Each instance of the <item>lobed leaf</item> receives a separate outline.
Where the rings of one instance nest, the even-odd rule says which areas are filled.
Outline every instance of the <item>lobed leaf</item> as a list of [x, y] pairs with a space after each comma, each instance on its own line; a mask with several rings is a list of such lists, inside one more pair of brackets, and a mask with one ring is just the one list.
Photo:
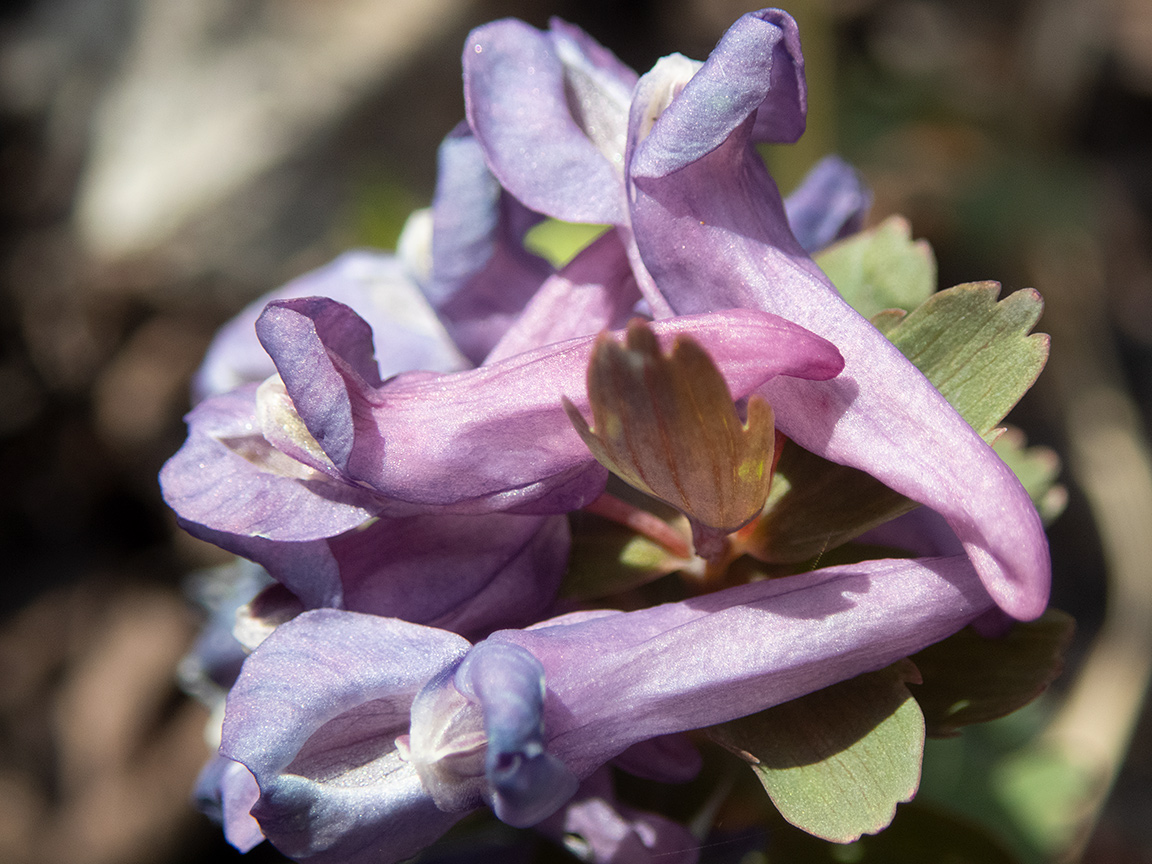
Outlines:
[[986, 438], [1034, 383], [1047, 359], [1050, 339], [1046, 334], [1029, 334], [1042, 313], [1043, 301], [1034, 289], [1024, 289], [998, 301], [1000, 286], [996, 282], [965, 283], [935, 294], [886, 332], [887, 337], [916, 365], [964, 418]]
[[993, 443], [993, 448], [1018, 477], [1031, 497], [1045, 524], [1051, 524], [1063, 511], [1067, 503], [1067, 489], [1056, 481], [1061, 467], [1060, 457], [1051, 448], [1040, 446], [1027, 446], [1023, 431], [1009, 426]]
[[1074, 630], [1073, 618], [1060, 610], [1049, 609], [1037, 620], [1025, 623], [1017, 622], [1003, 638], [986, 638], [968, 628], [916, 654], [912, 659], [921, 672], [923, 683], [914, 685], [913, 692], [923, 712], [928, 734], [939, 737], [954, 735], [960, 727], [996, 719], [1017, 710], [1032, 701], [1058, 676], [1063, 666], [1063, 656]]
[[[1043, 307], [1038, 293], [1025, 289], [998, 301], [999, 285], [988, 282], [959, 285], [936, 294], [911, 313], [883, 312], [874, 318], [891, 341], [912, 361], [976, 430], [991, 442], [1000, 436], [998, 424], [1035, 381], [1047, 358], [1049, 343], [1047, 334], [1029, 334]], [[863, 472], [830, 462], [790, 444], [781, 453], [775, 481], [764, 513], [747, 538], [747, 552], [771, 563], [798, 563], [812, 558], [914, 508], [915, 504]], [[1009, 466], [1028, 473], [1038, 491], [1043, 485], [1045, 468], [1053, 468], [1049, 457], [1038, 453], [1009, 461]], [[1059, 512], [1061, 492], [1053, 492], [1047, 503], [1049, 513]], [[1000, 452], [1015, 456], [1011, 439]], [[1054, 488], [1049, 484], [1042, 495]]]
[[787, 821], [813, 835], [843, 844], [881, 830], [891, 822], [898, 803], [911, 800], [918, 788], [924, 737], [924, 720], [906, 685], [918, 679], [915, 667], [906, 660], [889, 667], [851, 679], [750, 716], [710, 728], [712, 739], [748, 760], [776, 807]]
[[857, 311], [869, 318], [888, 309], [912, 310], [929, 298], [936, 289], [937, 271], [934, 255], [927, 241], [912, 239], [910, 223], [904, 218], [894, 214], [878, 225], [853, 235], [830, 246], [814, 256], [814, 260], [829, 277], [840, 293]]

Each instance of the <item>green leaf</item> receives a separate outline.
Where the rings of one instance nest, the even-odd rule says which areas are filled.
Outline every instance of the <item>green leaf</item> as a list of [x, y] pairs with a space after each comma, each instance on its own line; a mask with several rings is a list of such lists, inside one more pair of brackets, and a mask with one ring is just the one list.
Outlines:
[[[1028, 334], [1040, 315], [1043, 303], [1036, 292], [1023, 289], [998, 302], [999, 286], [994, 283], [971, 283], [940, 291], [908, 315], [884, 312], [874, 318], [891, 341], [924, 373], [965, 419], [989, 442], [1000, 435], [998, 424], [1034, 382], [1046, 361], [1049, 343], [1047, 334]], [[768, 563], [798, 563], [808, 560], [914, 508], [915, 504], [863, 472], [830, 462], [790, 444], [784, 447], [764, 514], [748, 536], [747, 552]], [[1045, 457], [1036, 455], [1016, 462], [1039, 478]], [[1054, 492], [1049, 509], [1058, 509], [1061, 492]]]
[[594, 600], [638, 588], [684, 567], [686, 562], [670, 553], [658, 544], [623, 526], [583, 512], [572, 513], [572, 543], [568, 570], [560, 589], [561, 597], [576, 600]]
[[905, 683], [918, 679], [914, 665], [905, 660], [885, 669], [862, 675], [759, 713], [709, 729], [714, 740], [749, 761], [778, 810], [788, 822], [816, 836], [839, 843], [848, 843], [867, 833], [877, 833], [891, 822], [898, 803], [912, 799], [918, 787], [924, 738], [924, 720]]
[[1075, 848], [1077, 831], [1083, 826], [1085, 813], [1098, 794], [1101, 777], [1085, 764], [1068, 759], [1067, 754], [1045, 747], [1041, 739], [1009, 755], [993, 768], [990, 786], [993, 793], [1023, 835], [1033, 847], [1042, 851], [1044, 860], [1057, 860], [1057, 853]]
[[790, 441], [783, 447], [765, 510], [744, 538], [744, 548], [751, 555], [769, 564], [794, 564], [823, 558], [824, 554], [868, 530], [915, 508], [917, 504], [864, 472], [824, 460]]
[[889, 339], [914, 363], [968, 422], [986, 438], [1036, 380], [1048, 357], [1049, 337], [1045, 334], [1029, 334], [1042, 313], [1043, 303], [1038, 292], [1026, 288], [998, 301], [1000, 286], [995, 282], [965, 283], [935, 294], [885, 333]]
[[529, 230], [525, 236], [523, 245], [527, 250], [544, 258], [559, 269], [568, 263], [583, 249], [608, 230], [611, 226], [591, 224], [568, 223], [552, 219], [546, 219]]
[[1060, 458], [1052, 449], [1041, 446], [1027, 447], [1023, 431], [1009, 426], [993, 444], [993, 448], [1001, 458], [1019, 478], [1035, 504], [1045, 524], [1051, 524], [1063, 511], [1067, 503], [1067, 489], [1056, 482], [1061, 466]]
[[921, 672], [923, 684], [913, 685], [913, 692], [923, 712], [928, 734], [935, 736], [952, 736], [962, 726], [989, 721], [1007, 715], [1032, 701], [1058, 676], [1063, 666], [1063, 656], [1074, 630], [1074, 619], [1059, 610], [1049, 609], [1036, 621], [1015, 624], [1006, 637], [985, 639], [969, 627], [913, 656], [913, 660]]
[[939, 861], [948, 864], [1019, 864], [1019, 860], [1005, 848], [1004, 844], [983, 827], [932, 807], [913, 802], [902, 807], [889, 827], [876, 836], [866, 836], [851, 844], [840, 846], [825, 843], [785, 825], [772, 826], [767, 854], [771, 864], [934, 864]]
[[860, 313], [869, 317], [888, 309], [912, 310], [929, 298], [936, 289], [936, 262], [930, 246], [925, 240], [913, 241], [909, 222], [901, 216], [891, 216], [879, 225], [851, 236], [823, 250], [813, 258], [829, 277], [840, 293]]
[[906, 317], [907, 313], [904, 309], [888, 309], [877, 313], [870, 317], [870, 322], [882, 333], [887, 335], [890, 330]]

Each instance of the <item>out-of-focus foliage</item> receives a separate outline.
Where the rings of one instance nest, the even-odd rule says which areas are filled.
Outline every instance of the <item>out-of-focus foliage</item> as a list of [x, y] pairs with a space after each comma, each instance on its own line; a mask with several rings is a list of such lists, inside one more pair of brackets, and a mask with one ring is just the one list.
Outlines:
[[[155, 669], [134, 674], [118, 659], [168, 656], [180, 574], [220, 560], [214, 551], [181, 537], [160, 507], [153, 477], [181, 439], [187, 381], [216, 326], [256, 295], [326, 260], [350, 242], [390, 244], [407, 209], [429, 201], [437, 143], [460, 117], [458, 50], [468, 26], [513, 13], [541, 26], [552, 13], [574, 20], [639, 69], [673, 49], [699, 58], [748, 3], [687, 0], [612, 3], [538, 2], [416, 3], [386, 31], [397, 50], [373, 61], [367, 20], [409, 5], [377, 2], [285, 3], [26, 0], [0, 8], [0, 187], [0, 310], [0, 460], [5, 476], [0, 542], [5, 568], [0, 641], [5, 687], [0, 722], [0, 857], [19, 863], [70, 860], [93, 862], [208, 860], [219, 854], [213, 828], [193, 822], [183, 807], [201, 752], [201, 719]], [[785, 4], [801, 21], [811, 83], [809, 132], [796, 148], [775, 148], [767, 155], [785, 191], [826, 151], [836, 150], [859, 167], [876, 192], [875, 213], [907, 215], [913, 237], [930, 239], [945, 286], [998, 276], [1008, 293], [1033, 283], [1042, 239], [1099, 275], [1105, 292], [1092, 296], [1145, 419], [1152, 410], [1152, 53], [1145, 0], [807, 0]], [[1000, 841], [969, 832], [940, 806], [981, 818], [1034, 861], [1050, 854], [1037, 838], [1057, 836], [1063, 812], [1050, 799], [1076, 800], [1080, 779], [1028, 750], [1053, 703], [928, 744], [921, 798], [901, 808], [892, 829], [846, 848], [821, 843], [780, 825], [739, 849], [752, 861], [924, 861], [923, 838], [952, 838], [954, 861], [1009, 861]], [[226, 190], [170, 228], [164, 240], [132, 257], [94, 256], [71, 218], [95, 157], [132, 132], [148, 143], [148, 104], [175, 113], [186, 138], [209, 144], [195, 168], [216, 177], [200, 187]], [[1085, 501], [1074, 487], [1068, 512], [1053, 525], [1056, 602], [1083, 622], [1073, 659], [1081, 655], [1102, 615], [1103, 570]], [[1147, 720], [1085, 860], [1141, 860], [1152, 847]], [[299, 113], [268, 139], [213, 120], [213, 105], [279, 123], [283, 115], [246, 109], [241, 94], [291, 89], [266, 58], [273, 55], [313, 85], [347, 71], [349, 88], [300, 103], [327, 114], [323, 122], [300, 125]], [[1049, 450], [1018, 450], [1006, 435], [997, 444], [1049, 517], [1061, 508]], [[1055, 397], [1042, 381], [1018, 415], [1030, 441], [1061, 446]], [[243, 148], [284, 141], [282, 156], [229, 187], [216, 181], [238, 173], [211, 136], [229, 134]], [[168, 844], [135, 807], [109, 821], [113, 787], [156, 806]], [[168, 189], [201, 176], [166, 167], [164, 147], [143, 150]], [[548, 237], [531, 238], [557, 262], [583, 243]], [[130, 722], [112, 709], [138, 697], [157, 709]], [[211, 90], [164, 90], [175, 79], [221, 87], [231, 99], [214, 99]], [[723, 847], [702, 839], [705, 860], [735, 860]], [[92, 680], [118, 681], [115, 698], [95, 697]], [[130, 751], [147, 763], [138, 777], [120, 772]], [[501, 833], [492, 839], [493, 857], [514, 860]], [[726, 824], [739, 824], [739, 803], [725, 803]], [[322, 36], [355, 35], [358, 52]], [[641, 573], [664, 563], [627, 555]], [[527, 856], [564, 856], [543, 842]], [[1054, 317], [1062, 301], [1040, 283]], [[129, 627], [107, 600], [135, 616]]]

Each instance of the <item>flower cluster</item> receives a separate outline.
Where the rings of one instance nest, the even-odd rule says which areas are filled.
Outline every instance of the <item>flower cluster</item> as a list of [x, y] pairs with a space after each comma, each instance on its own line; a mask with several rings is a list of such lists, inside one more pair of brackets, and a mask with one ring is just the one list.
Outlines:
[[[411, 219], [396, 255], [353, 253], [257, 302], [220, 332], [199, 374], [187, 442], [162, 470], [164, 496], [188, 531], [261, 565], [277, 583], [247, 609], [253, 648], [228, 695], [219, 757], [203, 774], [201, 793], [217, 806], [230, 840], [244, 850], [266, 837], [290, 857], [317, 862], [396, 862], [426, 847], [469, 812], [486, 805], [506, 824], [581, 837], [589, 861], [694, 861], [696, 841], [681, 824], [614, 800], [608, 765], [670, 783], [692, 777], [700, 758], [684, 732], [735, 720], [896, 662], [989, 615], [1034, 619], [1046, 606], [1050, 565], [1041, 523], [1025, 489], [983, 439], [902, 352], [840, 295], [809, 255], [860, 228], [870, 197], [848, 165], [829, 158], [785, 202], [765, 168], [757, 144], [794, 142], [805, 128], [806, 95], [799, 36], [788, 14], [766, 9], [737, 20], [704, 64], [674, 54], [640, 77], [577, 28], [556, 20], [546, 32], [509, 19], [474, 30], [463, 51], [467, 120], [442, 143], [434, 206]], [[735, 576], [769, 495], [777, 458], [789, 447], [865, 473], [948, 523], [930, 558], [892, 558], [751, 578]], [[607, 513], [658, 542], [694, 587], [678, 601], [620, 609], [560, 598], [572, 551], [573, 512]], [[611, 227], [559, 270], [525, 249], [524, 235], [544, 218]], [[624, 499], [620, 478], [649, 497]]]

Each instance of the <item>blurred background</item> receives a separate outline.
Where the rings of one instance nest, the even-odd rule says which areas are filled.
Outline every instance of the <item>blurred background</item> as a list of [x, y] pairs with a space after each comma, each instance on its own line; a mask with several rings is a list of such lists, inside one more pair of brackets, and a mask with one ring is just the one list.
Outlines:
[[[511, 14], [543, 27], [551, 14], [576, 22], [641, 72], [672, 50], [703, 59], [726, 27], [755, 4], [729, 0], [4, 0], [0, 9], [0, 860], [14, 864], [113, 864], [239, 860], [187, 798], [208, 749], [202, 732], [208, 713], [176, 688], [174, 671], [200, 620], [180, 588], [187, 573], [228, 560], [221, 552], [182, 535], [160, 499], [155, 474], [182, 442], [189, 380], [215, 328], [252, 298], [354, 246], [391, 247], [408, 212], [431, 201], [437, 143], [463, 115], [458, 53], [470, 27]], [[1076, 615], [1079, 629], [1064, 679], [1023, 719], [931, 750], [924, 793], [989, 820], [1025, 861], [1152, 862], [1152, 717], [1141, 710], [1152, 658], [1152, 482], [1145, 431], [1152, 411], [1152, 5], [1145, 0], [798, 0], [787, 7], [800, 21], [809, 79], [810, 129], [799, 145], [766, 153], [785, 193], [820, 156], [835, 150], [857, 165], [875, 191], [874, 220], [902, 212], [938, 252], [941, 286], [982, 279], [1038, 288], [1049, 303], [1039, 329], [1053, 334], [1053, 360], [1012, 418], [1034, 442], [1061, 453], [1069, 504], [1052, 529], [1056, 605]], [[262, 847], [248, 861], [279, 860]]]

